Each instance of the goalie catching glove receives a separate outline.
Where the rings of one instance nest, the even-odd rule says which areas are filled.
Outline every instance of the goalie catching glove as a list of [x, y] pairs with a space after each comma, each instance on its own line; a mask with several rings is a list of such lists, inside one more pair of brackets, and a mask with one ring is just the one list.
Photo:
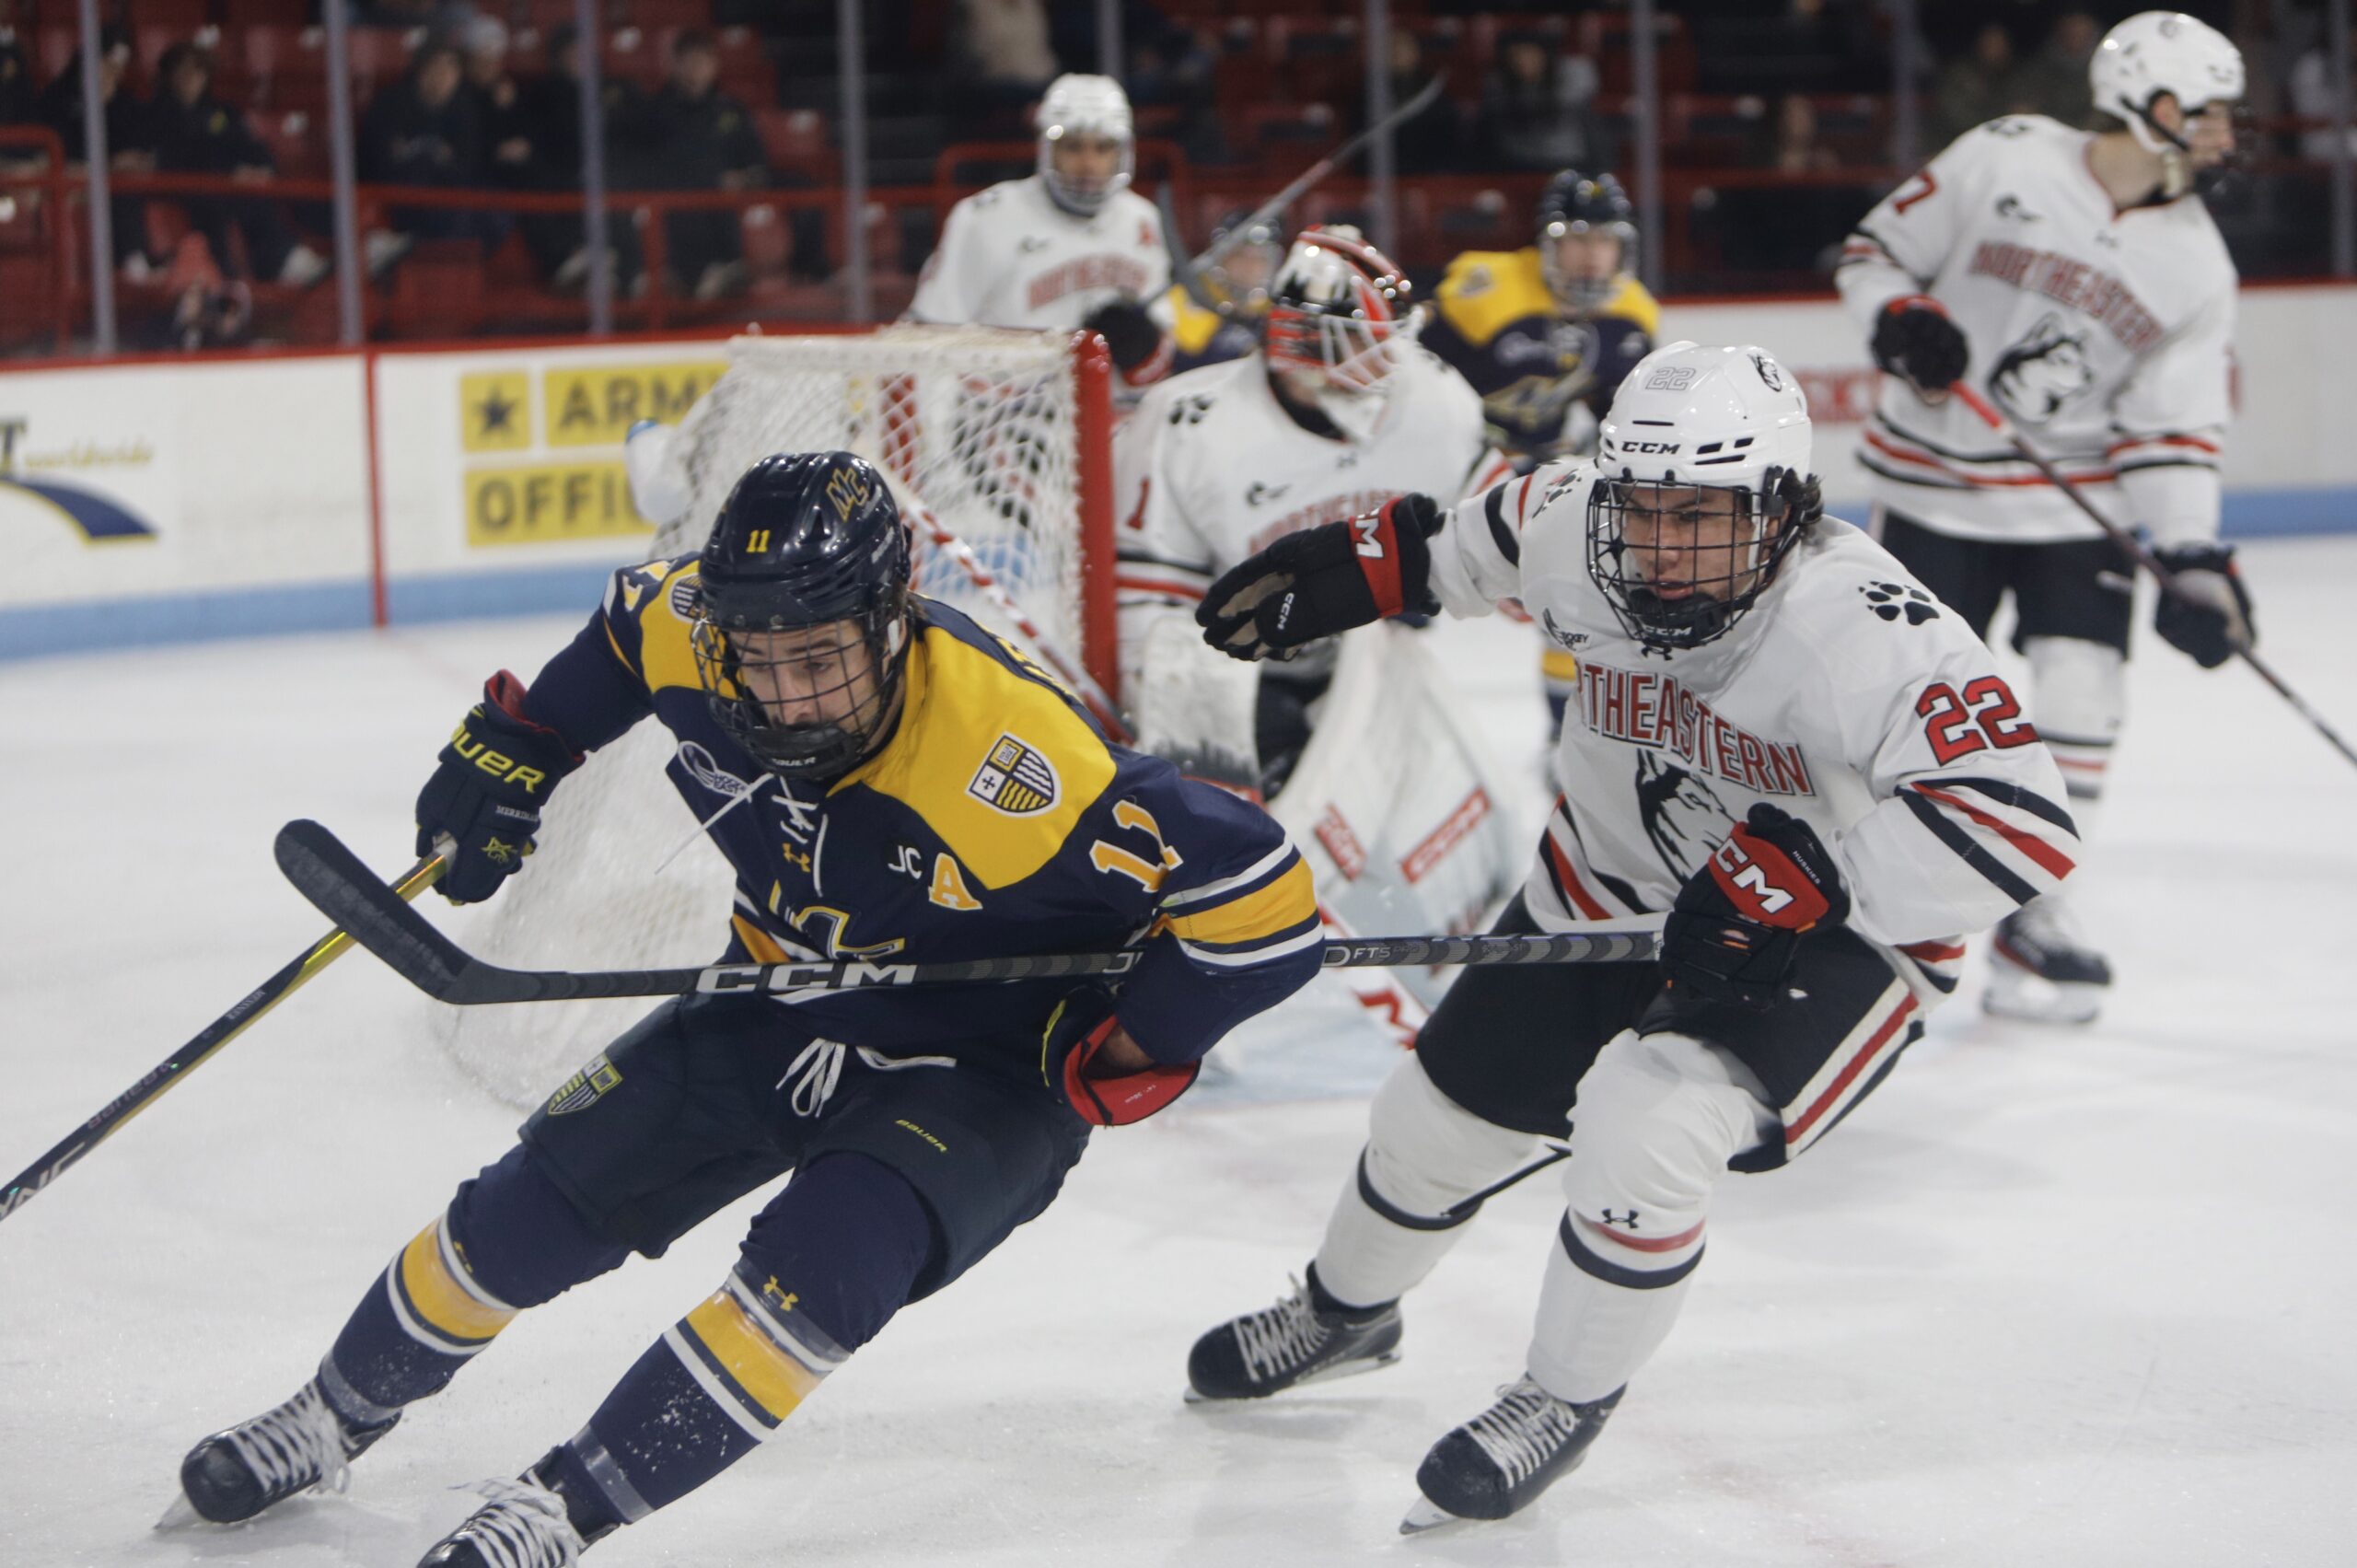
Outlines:
[[1804, 933], [1840, 925], [1851, 905], [1831, 855], [1807, 824], [1768, 804], [1760, 803], [1680, 889], [1665, 926], [1660, 959], [1673, 985], [1686, 987], [1703, 999], [1761, 1010], [1782, 999], [1783, 984], [1794, 965]]
[[1238, 659], [1284, 658], [1311, 642], [1401, 613], [1434, 614], [1442, 608], [1429, 587], [1431, 558], [1428, 539], [1441, 527], [1442, 514], [1430, 496], [1409, 494], [1391, 500], [1374, 513], [1288, 534], [1228, 571], [1214, 583], [1194, 614], [1208, 644]]
[[523, 716], [526, 687], [509, 672], [502, 671], [484, 683], [484, 700], [469, 713], [437, 758], [438, 766], [421, 793], [415, 807], [418, 855], [443, 854], [447, 864], [438, 889], [452, 903], [479, 902], [491, 897], [533, 850], [541, 807], [557, 783], [583, 761], [556, 731]]
[[1196, 1061], [1175, 1066], [1155, 1063], [1137, 1071], [1121, 1072], [1109, 1059], [1108, 1045], [1120, 1028], [1114, 994], [1103, 986], [1087, 986], [1064, 998], [1051, 1016], [1043, 1033], [1042, 1078], [1086, 1121], [1096, 1126], [1125, 1125], [1141, 1121], [1167, 1107], [1195, 1082], [1202, 1065]]

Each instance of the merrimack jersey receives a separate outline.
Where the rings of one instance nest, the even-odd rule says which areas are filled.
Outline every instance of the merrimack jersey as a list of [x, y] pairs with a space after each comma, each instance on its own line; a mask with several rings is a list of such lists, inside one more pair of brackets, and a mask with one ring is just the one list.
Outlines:
[[[1319, 968], [1321, 943], [1310, 872], [1271, 818], [1231, 794], [1181, 778], [1168, 763], [1109, 745], [1063, 691], [1003, 643], [949, 607], [915, 598], [900, 717], [884, 748], [838, 781], [784, 780], [754, 761], [715, 720], [700, 681], [690, 640], [698, 589], [698, 557], [690, 555], [618, 572], [599, 610], [530, 686], [526, 711], [581, 749], [596, 749], [652, 713], [678, 740], [668, 774], [737, 874], [727, 961], [855, 960], [917, 964], [1026, 954], [1144, 949], [1120, 989], [1119, 1017], [1143, 1049], [1166, 1063], [1199, 1058], [1231, 1027], [1303, 985]], [[782, 1031], [870, 1050], [945, 1054], [1037, 1076], [1043, 1024], [1075, 982], [1065, 980], [780, 995]]]
[[1577, 660], [1577, 681], [1554, 758], [1560, 789], [1524, 892], [1532, 915], [1548, 930], [1666, 909], [1755, 803], [1767, 802], [1808, 823], [1831, 851], [1852, 903], [1848, 927], [1884, 948], [1925, 1003], [1954, 990], [1963, 938], [2058, 884], [2078, 849], [2057, 766], [1978, 637], [1863, 531], [1829, 517], [1793, 549], [1751, 610], [1717, 641], [1665, 654], [1632, 639], [1588, 574], [1586, 526], [1592, 462], [1556, 464], [1460, 503], [1434, 540], [1433, 587], [1453, 614], [1480, 614], [1516, 598], [1552, 644]]
[[1427, 327], [1422, 342], [1464, 376], [1480, 396], [1493, 443], [1518, 459], [1545, 459], [1563, 454], [1573, 437], [1570, 423], [1574, 402], [1584, 402], [1600, 418], [1629, 370], [1650, 351], [1658, 330], [1659, 307], [1640, 281], [1622, 273], [1604, 307], [1591, 315], [1567, 313], [1546, 283], [1538, 251], [1533, 247], [1511, 252], [1467, 252], [1452, 261], [1436, 293], [1437, 319]]
[[[2216, 535], [2221, 442], [2230, 412], [2230, 346], [2237, 274], [2208, 211], [2195, 196], [2119, 210], [2086, 162], [2093, 136], [2038, 115], [2000, 118], [1966, 134], [1871, 211], [1847, 242], [1837, 280], [1849, 311], [1869, 335], [1889, 302], [1919, 294], [1936, 301], [1963, 333], [1971, 354], [1966, 376], [2097, 505], [2172, 542]], [[1861, 452], [1878, 502], [1943, 533], [1993, 541], [2093, 538], [2099, 530], [2034, 467], [1956, 399], [1927, 405], [1900, 377], [1887, 377]]]
[[1427, 353], [1409, 345], [1399, 353], [1380, 421], [1364, 443], [1323, 436], [1298, 425], [1271, 390], [1265, 360], [1258, 353], [1169, 378], [1153, 389], [1116, 436], [1116, 588], [1125, 655], [1142, 646], [1142, 621], [1170, 606], [1191, 610], [1215, 576], [1289, 533], [1359, 515], [1414, 491], [1447, 499], [1466, 493], [1480, 472], [1487, 447], [1479, 401], [1461, 377]]
[[1255, 329], [1245, 321], [1197, 305], [1188, 296], [1183, 285], [1174, 285], [1165, 297], [1172, 318], [1173, 359], [1170, 371], [1177, 374], [1239, 358], [1256, 350], [1259, 340]]
[[1033, 329], [1075, 330], [1099, 307], [1122, 299], [1153, 306], [1159, 317], [1171, 273], [1158, 214], [1152, 204], [1128, 189], [1112, 192], [1097, 214], [1084, 218], [1056, 206], [1038, 175], [997, 184], [959, 201], [951, 210], [935, 250], [924, 265], [908, 316], [917, 322]]

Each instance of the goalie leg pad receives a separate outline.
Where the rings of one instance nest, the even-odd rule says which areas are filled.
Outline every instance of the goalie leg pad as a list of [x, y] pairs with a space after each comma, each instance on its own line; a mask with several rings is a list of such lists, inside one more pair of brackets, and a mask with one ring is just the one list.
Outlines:
[[1752, 1075], [1725, 1053], [1688, 1035], [1630, 1031], [1608, 1041], [1580, 1083], [1563, 1183], [1567, 1204], [1548, 1268], [1527, 1365], [1534, 1378], [1557, 1397], [1576, 1401], [1598, 1399], [1627, 1383], [1660, 1345], [1675, 1321], [1689, 1278], [1702, 1257], [1708, 1197], [1732, 1157], [1775, 1132], [1781, 1122], [1755, 1090]]
[[1493, 1125], [1453, 1104], [1434, 1086], [1415, 1055], [1401, 1058], [1373, 1101], [1368, 1143], [1337, 1204], [1316, 1258], [1316, 1276], [1337, 1301], [1355, 1307], [1392, 1302], [1424, 1278], [1459, 1236], [1464, 1219], [1446, 1214], [1447, 1208], [1515, 1168], [1536, 1152], [1537, 1138]]

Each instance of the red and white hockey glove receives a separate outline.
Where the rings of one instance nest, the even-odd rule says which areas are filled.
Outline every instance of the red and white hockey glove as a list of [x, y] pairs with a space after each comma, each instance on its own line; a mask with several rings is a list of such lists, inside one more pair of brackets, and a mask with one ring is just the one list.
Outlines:
[[1059, 1004], [1043, 1031], [1042, 1076], [1050, 1087], [1060, 1092], [1084, 1120], [1097, 1126], [1124, 1125], [1139, 1121], [1167, 1107], [1194, 1083], [1200, 1072], [1199, 1061], [1175, 1066], [1155, 1063], [1138, 1072], [1115, 1069], [1107, 1057], [1107, 1044], [1120, 1027], [1112, 993], [1099, 986], [1088, 986], [1074, 993]]
[[1210, 645], [1240, 660], [1288, 657], [1305, 645], [1391, 615], [1435, 613], [1442, 608], [1429, 587], [1431, 558], [1428, 540], [1442, 525], [1442, 512], [1430, 497], [1412, 494], [1396, 498], [1370, 514], [1288, 534], [1238, 564], [1215, 581], [1194, 613]]
[[1804, 933], [1841, 924], [1851, 905], [1831, 855], [1807, 824], [1772, 806], [1757, 803], [1706, 864], [1683, 885], [1666, 923], [1660, 959], [1673, 984], [1708, 1000], [1762, 1010], [1781, 1000]]

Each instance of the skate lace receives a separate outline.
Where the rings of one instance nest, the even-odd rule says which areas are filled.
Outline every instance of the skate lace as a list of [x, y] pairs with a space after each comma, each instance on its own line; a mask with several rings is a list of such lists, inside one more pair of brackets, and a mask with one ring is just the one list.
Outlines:
[[466, 1487], [489, 1500], [446, 1539], [472, 1544], [489, 1568], [573, 1568], [586, 1544], [571, 1524], [563, 1498], [531, 1479], [493, 1478]]
[[1305, 1287], [1295, 1281], [1294, 1295], [1271, 1307], [1238, 1319], [1234, 1329], [1248, 1376], [1258, 1381], [1310, 1359], [1322, 1345], [1327, 1333], [1318, 1321]]
[[226, 1441], [268, 1493], [282, 1493], [309, 1485], [342, 1492], [348, 1486], [349, 1471], [342, 1425], [313, 1385], [307, 1385], [288, 1401], [226, 1433]]
[[1509, 1486], [1517, 1484], [1539, 1469], [1576, 1431], [1581, 1418], [1577, 1408], [1550, 1395], [1527, 1377], [1499, 1389], [1500, 1402], [1467, 1424], [1465, 1430], [1506, 1477]]

